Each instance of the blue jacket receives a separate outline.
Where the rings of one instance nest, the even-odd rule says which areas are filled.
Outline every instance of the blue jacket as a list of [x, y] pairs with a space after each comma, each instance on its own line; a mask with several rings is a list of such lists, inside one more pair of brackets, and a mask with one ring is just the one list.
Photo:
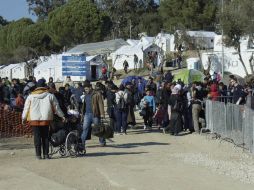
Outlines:
[[149, 107], [153, 107], [153, 112], [157, 111], [156, 110], [155, 104], [155, 100], [153, 96], [146, 96], [145, 95], [144, 100], [148, 103]]

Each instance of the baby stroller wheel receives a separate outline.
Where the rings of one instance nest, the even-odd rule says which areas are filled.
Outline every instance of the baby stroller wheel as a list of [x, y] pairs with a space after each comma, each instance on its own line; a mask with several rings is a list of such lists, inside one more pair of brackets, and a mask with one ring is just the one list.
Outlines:
[[78, 131], [74, 130], [76, 131], [72, 131], [67, 135], [65, 144], [66, 148], [66, 150], [67, 154], [68, 154], [72, 157], [76, 157], [78, 154], [78, 148], [79, 142], [78, 142], [79, 140], [78, 135]]

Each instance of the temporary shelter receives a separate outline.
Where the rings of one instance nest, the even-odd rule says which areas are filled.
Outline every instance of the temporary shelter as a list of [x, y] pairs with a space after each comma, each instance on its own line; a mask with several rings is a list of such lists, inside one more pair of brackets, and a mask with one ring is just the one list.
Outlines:
[[[66, 77], [63, 74], [62, 60], [62, 56], [66, 55], [70, 55], [68, 54], [62, 54], [58, 55], [52, 55], [48, 57], [41, 59], [45, 59], [34, 69], [34, 74], [37, 79], [42, 78], [44, 78], [48, 81], [49, 77], [53, 77], [54, 82], [55, 81], [64, 81]], [[74, 76], [70, 75], [72, 80], [75, 81], [83, 81], [87, 79], [92, 80], [96, 80], [100, 78], [101, 74], [101, 69], [105, 64], [100, 55], [97, 55], [93, 56], [87, 56], [86, 58], [86, 62], [83, 64], [87, 64], [89, 68], [88, 71], [85, 76]], [[74, 66], [72, 67], [77, 67], [75, 66]]]
[[184, 69], [179, 72], [175, 74], [174, 75], [174, 80], [177, 81], [179, 79], [185, 83], [183, 84], [189, 84], [193, 82], [203, 81], [205, 77], [203, 73], [200, 71], [193, 69], [187, 70], [189, 69]]
[[154, 43], [159, 46], [158, 47], [162, 48], [162, 49], [164, 53], [165, 54], [169, 52], [175, 51], [174, 35], [165, 33], [160, 33], [155, 37], [155, 41]]
[[[149, 52], [153, 52], [157, 55], [159, 54], [160, 50], [160, 48], [154, 42], [155, 38], [153, 37], [142, 37], [138, 43], [132, 43], [135, 45], [127, 45], [123, 46], [118, 49], [113, 53], [112, 54], [112, 66], [116, 68], [118, 70], [123, 69], [123, 64], [125, 60], [127, 61], [129, 65], [129, 69], [133, 69], [134, 67], [134, 55], [137, 55], [138, 59], [138, 62], [137, 67], [139, 68], [143, 68], [144, 66], [144, 62]], [[160, 58], [158, 55], [155, 60], [156, 60], [156, 64], [157, 66], [160, 62]]]
[[189, 58], [185, 61], [187, 62], [187, 67], [188, 69], [192, 69], [201, 70], [201, 62], [199, 58]]
[[14, 78], [13, 75], [13, 70], [14, 68], [19, 66], [19, 64], [11, 64], [9, 65], [8, 65], [2, 68], [1, 71], [1, 75], [0, 75], [2, 78], [7, 77], [10, 79]]

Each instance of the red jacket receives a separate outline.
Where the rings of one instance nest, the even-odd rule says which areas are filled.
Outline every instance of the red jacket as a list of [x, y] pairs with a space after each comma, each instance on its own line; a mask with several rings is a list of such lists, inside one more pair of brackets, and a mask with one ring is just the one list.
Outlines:
[[218, 86], [216, 84], [212, 84], [211, 86], [210, 95], [212, 100], [214, 101], [218, 100], [218, 98], [220, 95], [218, 91]]

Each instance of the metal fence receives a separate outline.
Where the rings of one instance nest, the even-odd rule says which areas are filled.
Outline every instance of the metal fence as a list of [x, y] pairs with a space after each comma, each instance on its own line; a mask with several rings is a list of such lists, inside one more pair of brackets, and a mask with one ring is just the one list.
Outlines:
[[206, 103], [206, 113], [207, 129], [223, 138], [233, 142], [235, 144], [243, 147], [249, 150], [254, 154], [254, 143], [253, 145], [254, 137], [254, 111], [249, 108], [245, 106], [237, 105], [229, 103], [220, 102], [207, 100]]

